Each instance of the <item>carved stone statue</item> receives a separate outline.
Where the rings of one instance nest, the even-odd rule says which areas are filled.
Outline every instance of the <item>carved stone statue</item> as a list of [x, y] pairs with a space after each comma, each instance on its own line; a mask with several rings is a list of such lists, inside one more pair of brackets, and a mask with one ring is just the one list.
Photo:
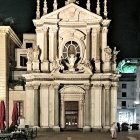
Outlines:
[[112, 55], [113, 62], [116, 62], [117, 56], [120, 51], [118, 51], [117, 52], [116, 47], [114, 47], [113, 52], [113, 57]]
[[105, 52], [105, 61], [110, 61], [111, 57], [112, 57], [111, 52], [112, 54], [112, 51], [109, 47], [108, 45], [104, 50]]
[[39, 46], [35, 46], [35, 47], [33, 51], [34, 60], [38, 60], [39, 54], [40, 53]]
[[27, 51], [27, 57], [28, 61], [32, 62], [33, 58], [33, 49], [32, 48], [28, 48]]
[[76, 60], [75, 56], [73, 55], [75, 54], [70, 54], [70, 57], [68, 59], [69, 62], [68, 67], [70, 72], [71, 70], [71, 72], [75, 71], [74, 65]]

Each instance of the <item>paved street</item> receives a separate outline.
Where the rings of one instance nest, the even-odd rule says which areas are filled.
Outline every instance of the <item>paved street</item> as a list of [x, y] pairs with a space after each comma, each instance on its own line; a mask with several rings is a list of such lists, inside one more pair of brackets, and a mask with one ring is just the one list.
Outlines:
[[[39, 131], [37, 139], [36, 137], [35, 140], [111, 140], [111, 138], [110, 133], [96, 132], [89, 133], [77, 132], [63, 132], [59, 133], [49, 132], [40, 132]], [[120, 140], [140, 140], [140, 131], [134, 131], [132, 132], [123, 132], [117, 133], [117, 139]]]

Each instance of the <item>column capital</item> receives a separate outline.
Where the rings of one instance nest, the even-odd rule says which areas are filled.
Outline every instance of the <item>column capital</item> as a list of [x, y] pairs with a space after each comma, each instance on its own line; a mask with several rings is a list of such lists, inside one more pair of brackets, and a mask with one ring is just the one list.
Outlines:
[[48, 83], [41, 83], [40, 87], [41, 85], [41, 88], [47, 88], [51, 85]]
[[92, 28], [92, 34], [96, 34], [97, 32], [97, 28]]
[[113, 84], [112, 83], [111, 88], [118, 89], [118, 85], [117, 84]]
[[54, 89], [58, 90], [60, 84], [53, 84]]
[[89, 84], [84, 84], [84, 86], [85, 90], [89, 90], [89, 89], [91, 85]]
[[56, 33], [58, 29], [59, 28], [53, 27], [49, 29], [49, 32], [52, 33]]
[[33, 89], [33, 85], [31, 84], [26, 84], [25, 87], [28, 91], [29, 90]]
[[108, 90], [111, 88], [111, 84], [104, 84], [105, 89]]
[[102, 26], [102, 33], [108, 33], [108, 29], [105, 25], [103, 28]]
[[47, 26], [43, 26], [44, 33], [45, 32], [49, 29], [48, 28]]
[[42, 28], [37, 28], [35, 29], [36, 33], [42, 33], [43, 32], [43, 28], [41, 27]]
[[103, 86], [103, 84], [97, 83], [99, 84], [94, 84], [92, 85], [94, 89], [95, 88], [99, 88]]
[[89, 34], [91, 30], [91, 28], [87, 28], [89, 29], [86, 29], [86, 32]]
[[33, 86], [36, 91], [38, 89], [40, 85], [38, 84], [34, 84]]

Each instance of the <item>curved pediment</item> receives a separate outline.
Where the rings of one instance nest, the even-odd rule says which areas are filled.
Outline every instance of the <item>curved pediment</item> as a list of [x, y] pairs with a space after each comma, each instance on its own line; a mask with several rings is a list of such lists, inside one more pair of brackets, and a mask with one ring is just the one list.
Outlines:
[[85, 92], [85, 90], [78, 86], [72, 85], [68, 85], [70, 86], [64, 86], [60, 91], [60, 93], [65, 94], [84, 94]]
[[41, 19], [35, 20], [34, 19], [34, 23], [40, 23], [38, 24], [42, 23], [42, 24], [44, 23], [54, 21], [52, 22], [65, 21], [73, 22], [75, 21], [82, 22], [91, 23], [89, 22], [94, 23], [100, 23], [102, 21], [102, 17], [89, 11], [88, 10], [81, 7], [73, 3], [70, 4], [65, 6], [59, 9], [48, 14], [41, 17]]

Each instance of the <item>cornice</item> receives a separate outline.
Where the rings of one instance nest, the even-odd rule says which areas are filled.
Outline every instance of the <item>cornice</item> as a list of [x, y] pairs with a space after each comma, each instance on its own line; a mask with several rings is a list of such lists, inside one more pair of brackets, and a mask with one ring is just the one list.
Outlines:
[[0, 26], [0, 34], [8, 34], [13, 42], [19, 47], [21, 47], [22, 43], [17, 36], [10, 26]]

